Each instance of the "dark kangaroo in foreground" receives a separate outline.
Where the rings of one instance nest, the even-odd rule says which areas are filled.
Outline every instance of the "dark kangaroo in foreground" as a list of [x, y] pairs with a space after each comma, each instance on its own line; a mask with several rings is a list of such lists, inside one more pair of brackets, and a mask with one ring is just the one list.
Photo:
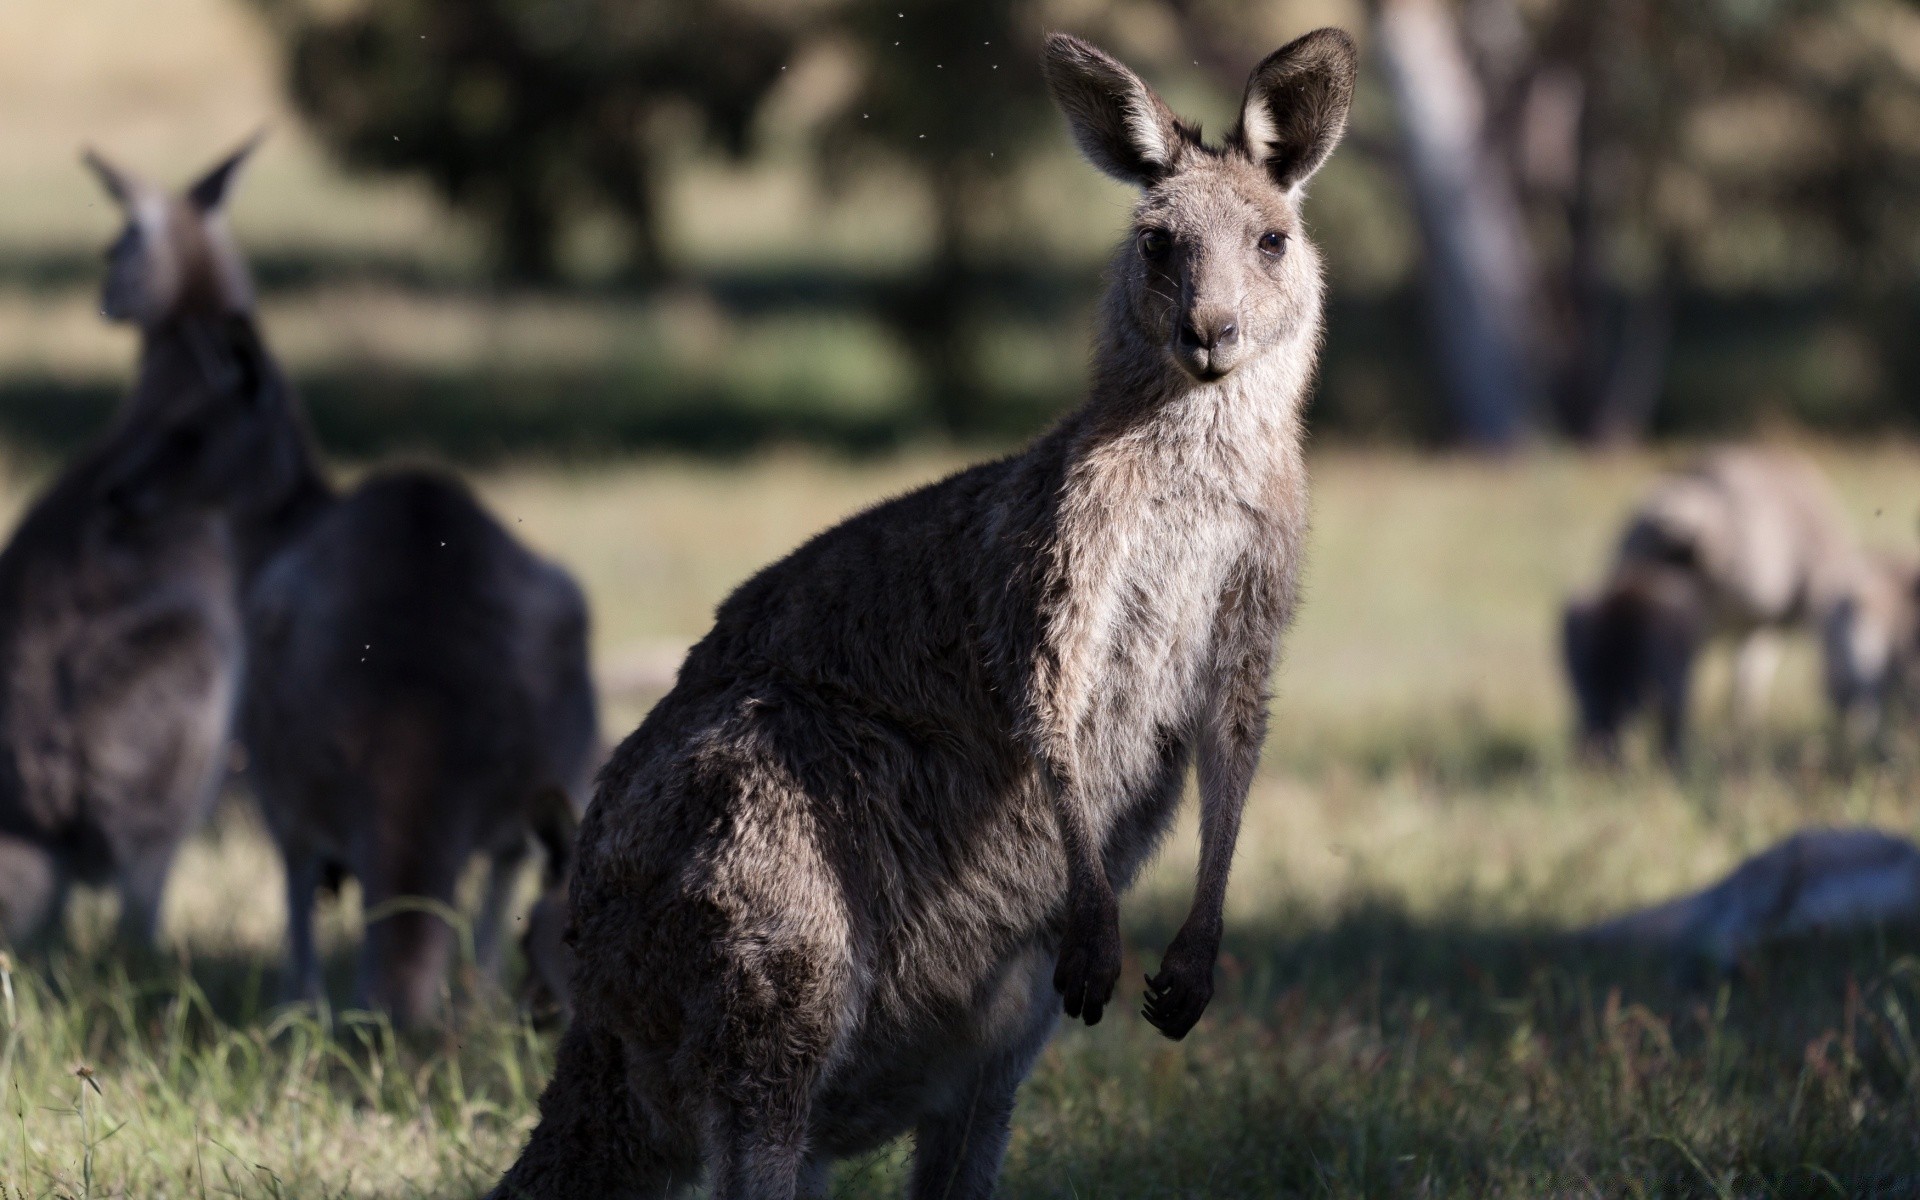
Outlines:
[[[225, 575], [229, 674], [238, 670], [244, 620], [245, 666], [241, 724], [255, 790], [287, 864], [291, 992], [317, 996], [320, 982], [312, 928], [314, 891], [351, 873], [373, 913], [363, 950], [359, 992], [406, 1024], [423, 1019], [435, 1005], [455, 935], [440, 913], [454, 904], [457, 879], [476, 852], [490, 859], [492, 874], [474, 938], [483, 967], [495, 967], [504, 910], [532, 835], [583, 800], [598, 748], [597, 710], [587, 667], [585, 600], [567, 573], [522, 547], [459, 483], [432, 472], [406, 471], [377, 475], [343, 497], [325, 482], [299, 404], [249, 317], [250, 294], [240, 294], [222, 309], [240, 365], [258, 386], [212, 389], [164, 376], [173, 421], [166, 437], [145, 437], [130, 490], [220, 502], [245, 516], [234, 568]], [[218, 259], [224, 275], [244, 280], [244, 260], [228, 238]], [[228, 728], [230, 681], [214, 723], [221, 746]], [[164, 272], [172, 259], [156, 255], [143, 265], [150, 274]], [[234, 573], [245, 604], [236, 614]]]
[[718, 1198], [822, 1196], [834, 1161], [914, 1133], [913, 1195], [952, 1200], [989, 1194], [1006, 1145], [1015, 1093], [1062, 1011], [1097, 1023], [1122, 969], [1117, 901], [1170, 825], [1189, 764], [1198, 761], [1202, 849], [1193, 908], [1148, 987], [1145, 1017], [1174, 1039], [1189, 1032], [1210, 999], [1231, 855], [1264, 734], [1275, 644], [1291, 613], [1308, 509], [1300, 423], [1321, 329], [1321, 262], [1300, 225], [1301, 190], [1344, 132], [1355, 54], [1346, 34], [1323, 29], [1280, 49], [1253, 72], [1237, 127], [1211, 147], [1126, 68], [1088, 44], [1060, 34], [1047, 41], [1045, 74], [1080, 146], [1099, 168], [1142, 189], [1131, 232], [1113, 260], [1087, 403], [1022, 454], [968, 470], [872, 509], [822, 534], [733, 593], [666, 696], [614, 755], [578, 833], [571, 885], [575, 1009], [532, 1138], [495, 1197], [662, 1197], [709, 1173]]
[[[224, 202], [244, 149], [176, 197], [88, 155], [89, 163], [128, 216], [110, 251], [102, 313], [140, 326], [138, 382], [107, 434], [78, 458], [30, 508], [0, 559], [0, 933], [22, 941], [59, 918], [71, 883], [114, 884], [120, 894], [122, 938], [150, 947], [156, 936], [164, 885], [178, 847], [207, 815], [223, 773], [242, 652], [237, 580], [288, 491], [288, 460], [277, 445], [274, 387], [248, 319], [252, 291], [225, 224]], [[171, 466], [179, 448], [202, 437], [195, 414], [214, 402], [237, 412], [226, 450], [201, 467], [217, 488], [197, 487]]]

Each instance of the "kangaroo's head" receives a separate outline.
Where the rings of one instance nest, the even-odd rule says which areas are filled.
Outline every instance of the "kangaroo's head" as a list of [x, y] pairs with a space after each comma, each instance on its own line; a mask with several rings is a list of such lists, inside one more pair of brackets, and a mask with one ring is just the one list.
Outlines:
[[224, 215], [237, 173], [255, 143], [249, 141], [176, 197], [89, 152], [85, 159], [126, 212], [126, 225], [110, 248], [102, 302], [104, 315], [140, 325], [144, 341], [140, 377], [120, 430], [119, 450], [100, 480], [107, 500], [115, 509], [140, 519], [182, 507], [222, 506], [237, 516], [257, 516], [275, 509], [305, 478], [311, 459], [296, 402], [252, 317], [253, 295], [246, 263]]
[[224, 159], [178, 196], [87, 151], [83, 158], [124, 213], [126, 223], [107, 251], [108, 271], [101, 302], [102, 315], [150, 329], [178, 316], [250, 313], [254, 298], [249, 273], [228, 226], [225, 203], [238, 170], [258, 142], [257, 136]]
[[1299, 211], [1305, 185], [1332, 151], [1344, 132], [1356, 70], [1356, 52], [1350, 37], [1336, 29], [1322, 29], [1299, 38], [1259, 63], [1249, 79], [1238, 122], [1219, 146], [1210, 146], [1131, 71], [1095, 47], [1066, 34], [1048, 38], [1043, 65], [1050, 88], [1082, 152], [1105, 173], [1141, 189], [1130, 239], [1115, 259], [1113, 301], [1137, 338], [1164, 351], [1163, 361], [1201, 383], [1218, 379], [1318, 326], [1322, 285], [1319, 256], [1304, 234]]
[[1663, 752], [1671, 759], [1680, 755], [1688, 675], [1706, 625], [1706, 603], [1692, 574], [1655, 564], [1625, 574], [1597, 596], [1570, 601], [1563, 614], [1563, 650], [1578, 713], [1577, 749], [1588, 758], [1602, 762], [1617, 761], [1624, 727], [1649, 704], [1655, 707]]

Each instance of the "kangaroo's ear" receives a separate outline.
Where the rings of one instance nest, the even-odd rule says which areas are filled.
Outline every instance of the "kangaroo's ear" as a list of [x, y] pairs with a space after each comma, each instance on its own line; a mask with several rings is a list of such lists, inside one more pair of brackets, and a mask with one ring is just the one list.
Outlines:
[[1271, 54], [1254, 69], [1248, 83], [1239, 123], [1229, 140], [1244, 147], [1249, 156], [1264, 166], [1280, 188], [1298, 189], [1319, 169], [1344, 134], [1357, 70], [1357, 52], [1351, 37], [1340, 29], [1326, 28], [1305, 35]]
[[211, 213], [223, 205], [234, 178], [243, 164], [265, 136], [263, 128], [249, 138], [232, 153], [197, 180], [186, 192], [187, 199], [197, 211], [203, 214]]
[[1043, 71], [1056, 104], [1066, 117], [1078, 147], [1094, 165], [1113, 178], [1145, 188], [1171, 171], [1181, 151], [1183, 136], [1174, 114], [1152, 90], [1130, 70], [1091, 44], [1061, 32], [1048, 36], [1043, 56]]
[[139, 181], [133, 176], [110, 163], [94, 149], [88, 147], [82, 151], [82, 161], [94, 174], [110, 197], [124, 208], [131, 208], [139, 188]]

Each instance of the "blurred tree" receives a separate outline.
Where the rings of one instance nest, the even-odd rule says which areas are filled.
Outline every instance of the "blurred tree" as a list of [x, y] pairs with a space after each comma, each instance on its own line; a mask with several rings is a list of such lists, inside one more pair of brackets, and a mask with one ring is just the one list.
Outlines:
[[879, 157], [922, 178], [934, 216], [929, 263], [900, 283], [881, 305], [881, 315], [897, 330], [919, 364], [934, 417], [949, 431], [964, 432], [985, 420], [976, 328], [990, 271], [1008, 264], [1011, 250], [988, 219], [1005, 211], [1008, 174], [1021, 162], [1036, 131], [1053, 129], [1051, 110], [1037, 69], [1039, 38], [1030, 5], [1014, 0], [848, 0], [838, 26], [859, 50], [861, 85], [852, 100], [824, 130], [824, 149], [833, 168], [842, 173]]
[[676, 110], [692, 112], [719, 146], [737, 157], [746, 151], [751, 121], [794, 47], [794, 21], [750, 0], [352, 0], [251, 0], [267, 14], [283, 45], [289, 90], [330, 148], [347, 162], [374, 169], [422, 172], [455, 208], [474, 214], [492, 234], [504, 272], [521, 280], [547, 280], [555, 275], [560, 235], [570, 220], [596, 208], [619, 217], [630, 232], [633, 266], [644, 276], [658, 276], [667, 266], [657, 211], [659, 156], [650, 136], [654, 120]]
[[1492, 152], [1486, 134], [1485, 96], [1471, 68], [1455, 22], [1445, 0], [1380, 0], [1375, 26], [1388, 85], [1400, 115], [1404, 165], [1427, 252], [1426, 278], [1437, 354], [1459, 434], [1472, 445], [1500, 450], [1516, 445], [1538, 418], [1540, 406], [1536, 374], [1535, 267], [1522, 211], [1505, 161]]
[[[1920, 7], [1900, 0], [1156, 0], [247, 0], [270, 15], [284, 42], [290, 89], [330, 146], [350, 163], [421, 173], [494, 232], [503, 268], [519, 278], [551, 278], [562, 233], [584, 212], [612, 213], [629, 231], [637, 270], [657, 277], [669, 260], [657, 199], [696, 139], [739, 157], [757, 126], [818, 149], [825, 175], [910, 175], [929, 206], [928, 250], [868, 293], [920, 365], [928, 414], [952, 431], [984, 429], [1000, 418], [986, 366], [987, 330], [1062, 229], [1030, 219], [1037, 145], [1056, 155], [1061, 144], [1034, 61], [1040, 29], [1058, 24], [1101, 40], [1186, 100], [1193, 67], [1234, 97], [1260, 52], [1323, 20], [1372, 25], [1368, 73], [1342, 164], [1364, 162], [1364, 214], [1320, 212], [1334, 260], [1349, 264], [1411, 225], [1425, 254], [1396, 253], [1362, 298], [1337, 271], [1333, 301], [1365, 307], [1368, 347], [1351, 353], [1333, 329], [1327, 391], [1340, 392], [1340, 362], [1357, 363], [1368, 398], [1348, 411], [1422, 413], [1383, 423], [1501, 446], [1534, 428], [1596, 443], [1632, 438], [1655, 426], [1702, 428], [1767, 405], [1782, 374], [1746, 361], [1785, 338], [1753, 333], [1754, 298], [1805, 347], [1802, 395], [1920, 396], [1920, 354], [1902, 324], [1920, 287]], [[801, 121], [761, 123], [786, 64], [831, 61], [842, 75]], [[1406, 300], [1415, 269], [1425, 275], [1432, 352], [1421, 362]], [[1677, 392], [1671, 364], [1682, 359], [1694, 393]], [[1440, 421], [1423, 415], [1436, 394], [1452, 399]], [[1394, 171], [1408, 181], [1405, 196], [1377, 181]], [[1699, 351], [1715, 335], [1740, 353]]]
[[1920, 265], [1911, 231], [1920, 189], [1920, 24], [1911, 5], [1879, 0], [1463, 0], [1458, 9], [1491, 114], [1487, 147], [1521, 189], [1540, 260], [1541, 361], [1552, 366], [1555, 424], [1578, 441], [1613, 442], [1640, 436], [1655, 417], [1674, 335], [1676, 294], [1706, 290], [1825, 287], [1847, 295], [1855, 317], [1865, 319], [1891, 286], [1911, 284]]

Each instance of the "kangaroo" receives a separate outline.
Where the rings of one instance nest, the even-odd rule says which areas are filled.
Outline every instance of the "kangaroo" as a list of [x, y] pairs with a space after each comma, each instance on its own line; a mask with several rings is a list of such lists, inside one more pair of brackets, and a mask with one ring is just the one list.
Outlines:
[[1687, 700], [1693, 665], [1706, 642], [1721, 637], [1737, 642], [1733, 701], [1736, 718], [1747, 723], [1757, 717], [1777, 662], [1780, 631], [1821, 626], [1858, 579], [1862, 560], [1844, 516], [1816, 467], [1796, 454], [1748, 448], [1720, 448], [1657, 482], [1631, 519], [1620, 541], [1609, 579], [1597, 595], [1570, 601], [1563, 617], [1563, 651], [1579, 712], [1579, 739], [1584, 751], [1606, 760], [1616, 757], [1622, 728], [1642, 709], [1652, 707], [1665, 755], [1677, 761], [1684, 749]]
[[[253, 322], [244, 258], [220, 225], [205, 276], [223, 286], [213, 332], [174, 350], [170, 373], [143, 374], [143, 386], [170, 415], [163, 435], [143, 435], [115, 484], [143, 505], [222, 505], [234, 536], [202, 547], [223, 606], [221, 687], [205, 718], [210, 744], [223, 752], [236, 682], [242, 684], [240, 723], [255, 791], [287, 864], [290, 994], [315, 997], [320, 983], [312, 929], [313, 895], [320, 884], [357, 876], [373, 914], [361, 960], [359, 993], [410, 1025], [432, 1009], [454, 935], [439, 915], [454, 902], [457, 877], [476, 851], [494, 868], [475, 936], [483, 967], [497, 968], [500, 924], [530, 838], [556, 792], [579, 804], [598, 753], [598, 716], [587, 665], [586, 601], [566, 572], [520, 546], [457, 481], [424, 470], [380, 473], [343, 497], [326, 482], [299, 402]], [[109, 280], [109, 305], [166, 312], [148, 297], [195, 260], [179, 250], [146, 253]], [[115, 718], [135, 729], [143, 717], [189, 710], [151, 690]], [[160, 203], [126, 183], [136, 214]], [[133, 245], [151, 250], [153, 239], [136, 231]], [[202, 377], [237, 381], [226, 387], [205, 386]]]
[[473, 935], [478, 964], [488, 979], [498, 973], [503, 919], [536, 823], [555, 792], [580, 804], [598, 756], [598, 717], [587, 664], [588, 615], [584, 596], [566, 571], [522, 547], [458, 482], [434, 473], [411, 470], [377, 475], [335, 503], [272, 557], [247, 592], [248, 661], [242, 727], [261, 808], [286, 861], [289, 922], [289, 994], [314, 999], [321, 989], [312, 925], [315, 894], [323, 882], [349, 873], [360, 881], [369, 916], [356, 993], [407, 1027], [433, 1014], [455, 941], [444, 916], [466, 864], [479, 853], [491, 871]]
[[[28, 940], [60, 916], [70, 884], [114, 885], [120, 895], [120, 937], [137, 948], [154, 946], [165, 882], [179, 844], [205, 819], [223, 774], [242, 651], [237, 585], [252, 531], [272, 516], [253, 501], [281, 489], [286, 460], [274, 452], [262, 414], [273, 403], [248, 321], [251, 288], [226, 226], [225, 204], [231, 182], [251, 147], [242, 147], [177, 197], [90, 154], [85, 159], [126, 215], [126, 225], [109, 251], [102, 313], [139, 326], [138, 382], [107, 433], [65, 470], [27, 512], [0, 558], [0, 830], [8, 864], [0, 874], [0, 929], [9, 940]], [[195, 413], [215, 401], [241, 412], [225, 453], [205, 465], [219, 489], [198, 489], [167, 465], [181, 447], [202, 437]]]
[[1581, 934], [1591, 942], [1669, 953], [1683, 966], [1705, 963], [1725, 974], [1743, 957], [1767, 943], [1816, 932], [1832, 933], [1920, 917], [1920, 848], [1903, 838], [1875, 829], [1805, 830], [1744, 861], [1720, 881], [1700, 891], [1593, 926]]
[[1276, 641], [1292, 614], [1308, 509], [1300, 423], [1322, 329], [1322, 265], [1299, 219], [1303, 188], [1343, 135], [1356, 64], [1351, 39], [1324, 29], [1281, 48], [1254, 69], [1235, 128], [1212, 146], [1127, 68], [1087, 43], [1059, 33], [1046, 40], [1043, 72], [1080, 148], [1099, 169], [1141, 189], [1131, 231], [1113, 257], [1086, 403], [1020, 454], [973, 468], [880, 505], [822, 534], [735, 590], [663, 699], [612, 756], [578, 832], [570, 882], [574, 1009], [532, 1137], [495, 1197], [664, 1196], [709, 1171], [717, 1198], [822, 1196], [834, 1161], [914, 1133], [913, 1196], [957, 1199], [990, 1193], [1007, 1143], [1015, 1093], [1062, 1013], [1095, 1024], [1111, 1000], [1122, 963], [1117, 901], [1165, 833], [1196, 759], [1201, 802], [1201, 865], [1191, 910], [1148, 986], [1143, 1016], [1170, 1038], [1185, 1037], [1210, 1001], [1230, 862], [1264, 734]]

